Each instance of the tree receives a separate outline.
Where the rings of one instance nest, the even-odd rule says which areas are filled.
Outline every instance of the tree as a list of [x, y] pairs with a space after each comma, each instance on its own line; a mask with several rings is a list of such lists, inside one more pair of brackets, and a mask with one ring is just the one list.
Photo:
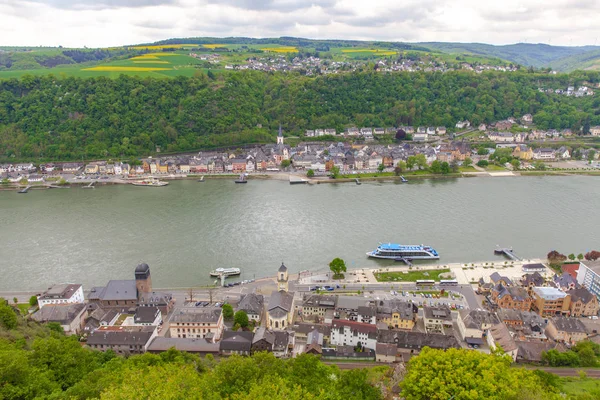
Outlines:
[[483, 147], [479, 147], [477, 151], [477, 155], [481, 156], [488, 155], [489, 153], [487, 148]]
[[14, 304], [17, 305], [18, 303], [18, 299], [19, 298], [15, 297], [13, 299]]
[[193, 302], [194, 300], [195, 293], [193, 288], [190, 287], [188, 290], [187, 294], [187, 298], [189, 302]]
[[246, 312], [242, 310], [240, 310], [235, 313], [234, 318], [234, 322], [240, 326], [241, 328], [245, 328], [249, 325], [249, 321], [248, 316]]
[[480, 160], [477, 162], [477, 166], [484, 168], [488, 166], [489, 164], [490, 163], [486, 160]]
[[333, 179], [337, 179], [339, 176], [340, 171], [339, 167], [335, 166], [333, 166], [330, 170], [330, 177]]
[[16, 328], [18, 321], [17, 315], [12, 307], [4, 300], [0, 297], [0, 326], [1, 326], [9, 330]]
[[331, 261], [329, 265], [330, 269], [334, 274], [334, 279], [343, 277], [343, 273], [347, 271], [347, 269], [344, 261], [340, 258], [336, 258]]
[[306, 174], [307, 177], [310, 178], [314, 177], [315, 175], [315, 174], [314, 170], [310, 169], [309, 169]]
[[576, 256], [575, 258], [575, 255], [572, 253], [568, 255], [568, 259], [572, 261], [575, 260]]
[[402, 129], [398, 129], [395, 135], [395, 139], [399, 141], [407, 139], [406, 138], [406, 132]]
[[34, 295], [30, 297], [29, 302], [30, 306], [33, 307], [37, 306], [38, 304], [38, 300], [36, 296]]
[[224, 318], [228, 320], [232, 319], [234, 317], [234, 313], [233, 308], [230, 304], [226, 303], [222, 306], [222, 313]]
[[379, 172], [383, 172], [385, 168], [385, 166], [382, 162], [381, 164], [379, 164], [377, 168]]
[[415, 160], [417, 165], [420, 170], [423, 169], [427, 168], [427, 160], [425, 155], [423, 154], [418, 154], [415, 156]]
[[595, 154], [596, 154], [594, 150], [590, 149], [587, 153], [587, 160], [591, 162], [592, 161], [594, 160]]
[[551, 267], [556, 269], [561, 267], [562, 263], [567, 260], [567, 256], [564, 255], [555, 250], [551, 251], [547, 255], [548, 262]]
[[449, 166], [448, 162], [442, 162], [441, 167], [441, 173], [444, 174], [448, 174], [450, 171], [450, 164]]
[[463, 162], [463, 166], [465, 167], [469, 167], [473, 164], [473, 160], [469, 157], [466, 157]]
[[533, 163], [534, 168], [538, 170], [544, 170], [546, 169], [546, 165], [541, 161], [537, 161]]
[[584, 255], [581, 253], [580, 252], [577, 256], [577, 259], [580, 261], [584, 259]]
[[406, 161], [406, 165], [409, 170], [412, 170], [415, 166], [417, 164], [416, 157], [414, 156], [409, 156]]
[[407, 168], [407, 163], [401, 160], [399, 160], [394, 170], [395, 175], [397, 176], [401, 175], [406, 168]]
[[434, 160], [431, 165], [430, 167], [430, 171], [434, 174], [440, 174], [442, 171], [441, 162], [437, 160]]
[[514, 170], [518, 170], [520, 167], [520, 161], [518, 159], [514, 159], [510, 162]]
[[280, 165], [282, 169], [284, 169], [288, 168], [291, 164], [291, 160], [287, 159], [283, 159], [285, 160], [282, 160]]
[[593, 250], [585, 254], [584, 258], [589, 261], [594, 261], [599, 259], [600, 257], [600, 252], [595, 250]]

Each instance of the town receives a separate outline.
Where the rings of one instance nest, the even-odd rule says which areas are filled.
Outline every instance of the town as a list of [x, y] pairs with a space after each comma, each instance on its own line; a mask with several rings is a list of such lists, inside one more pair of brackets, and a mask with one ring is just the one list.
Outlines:
[[149, 266], [144, 263], [136, 266], [129, 280], [110, 280], [106, 285], [85, 290], [81, 284], [68, 283], [55, 285], [31, 298], [30, 318], [41, 323], [58, 323], [67, 335], [77, 335], [84, 345], [99, 352], [111, 350], [120, 355], [164, 352], [171, 348], [201, 355], [227, 356], [232, 354], [247, 355], [266, 350], [281, 358], [291, 358], [304, 353], [319, 355], [325, 361], [365, 361], [383, 363], [407, 362], [425, 347], [437, 349], [461, 348], [488, 353], [500, 348], [517, 363], [548, 364], [547, 351], [565, 352], [577, 343], [588, 340], [600, 343], [599, 303], [597, 297], [600, 293], [600, 263], [597, 252], [560, 258], [559, 266], [538, 260], [521, 260], [511, 251], [510, 261], [439, 266], [420, 266], [348, 270], [339, 277], [327, 272], [302, 271], [292, 274], [284, 263], [272, 269], [273, 277], [229, 283], [222, 287], [212, 286], [166, 291], [154, 290]]
[[[96, 180], [103, 179], [119, 183], [127, 183], [124, 179], [148, 176], [179, 177], [201, 174], [268, 174], [283, 171], [312, 176], [326, 175], [335, 169], [340, 175], [396, 171], [400, 173], [426, 169], [436, 163], [447, 163], [453, 171], [473, 175], [504, 174], [519, 170], [537, 169], [580, 170], [600, 168], [597, 161], [600, 153], [590, 145], [577, 144], [573, 147], [565, 145], [551, 147], [554, 142], [568, 143], [578, 139], [571, 130], [544, 130], [535, 128], [531, 113], [518, 118], [510, 118], [487, 125], [482, 123], [475, 127], [467, 120], [457, 122], [451, 130], [444, 127], [405, 126], [382, 128], [363, 128], [351, 127], [340, 133], [332, 128], [307, 129], [300, 142], [292, 147], [286, 143], [280, 127], [276, 143], [225, 150], [201, 151], [196, 154], [160, 156], [125, 162], [106, 160], [83, 163], [21, 163], [0, 165], [0, 180], [6, 184], [39, 184], [56, 182], [60, 177], [69, 183], [76, 183], [78, 179]], [[591, 126], [586, 136], [590, 138], [600, 137], [600, 126]], [[384, 144], [380, 143], [382, 138], [390, 139]]]

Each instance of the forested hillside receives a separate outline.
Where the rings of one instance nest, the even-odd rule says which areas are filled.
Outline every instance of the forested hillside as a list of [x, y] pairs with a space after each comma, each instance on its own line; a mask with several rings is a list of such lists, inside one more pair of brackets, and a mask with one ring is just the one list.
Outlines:
[[583, 124], [600, 124], [600, 97], [577, 98], [540, 93], [538, 87], [556, 88], [598, 82], [600, 75], [596, 72], [559, 75], [520, 73], [493, 73], [475, 74], [468, 72], [428, 73], [386, 73], [368, 72], [312, 77], [291, 74], [269, 74], [249, 71], [232, 74], [205, 74], [200, 72], [193, 78], [156, 79], [131, 77], [82, 79], [73, 77], [58, 79], [52, 75], [0, 81], [0, 157], [63, 160], [87, 158], [140, 156], [153, 153], [158, 145], [164, 151], [187, 151], [205, 147], [271, 141], [280, 122], [286, 135], [302, 133], [305, 129], [334, 128], [340, 131], [351, 125], [378, 127], [409, 125], [442, 126], [453, 127], [457, 120], [468, 119], [475, 124], [531, 113], [539, 128], [570, 128], [577, 132]]

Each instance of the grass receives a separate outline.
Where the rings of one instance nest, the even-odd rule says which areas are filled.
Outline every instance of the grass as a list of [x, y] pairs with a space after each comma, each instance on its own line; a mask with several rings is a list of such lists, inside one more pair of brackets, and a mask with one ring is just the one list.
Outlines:
[[462, 172], [479, 172], [472, 166], [464, 167], [460, 166], [462, 167], [459, 167], [459, 171]]
[[441, 299], [442, 298], [448, 298], [449, 296], [449, 294], [446, 290], [442, 295], [441, 291], [412, 291], [408, 293], [420, 294], [424, 294], [439, 295]]
[[449, 273], [451, 269], [435, 269], [437, 270], [417, 271], [395, 272], [379, 272], [374, 274], [376, 279], [381, 282], [395, 281], [414, 282], [418, 280], [434, 280], [439, 281], [439, 276], [442, 274]]
[[[600, 380], [586, 377], [582, 379], [578, 377], [562, 377], [561, 380], [562, 386], [562, 390], [565, 394], [570, 395], [593, 394], [600, 397]], [[592, 398], [598, 398], [597, 396]]]
[[22, 315], [28, 315], [28, 311], [30, 307], [31, 306], [27, 303], [19, 303], [21, 304], [17, 304], [17, 307], [20, 311]]
[[488, 171], [506, 171], [506, 168], [494, 164], [490, 164], [484, 168]]
[[117, 326], [121, 326], [128, 316], [129, 317], [133, 315], [127, 314], [121, 314], [117, 320], [116, 320], [114, 325]]

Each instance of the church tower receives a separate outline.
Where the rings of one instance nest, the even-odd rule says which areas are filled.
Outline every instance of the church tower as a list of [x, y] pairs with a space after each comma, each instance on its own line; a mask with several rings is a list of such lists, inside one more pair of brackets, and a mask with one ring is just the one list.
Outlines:
[[278, 287], [278, 291], [283, 291], [287, 292], [288, 290], [288, 274], [287, 267], [282, 263], [278, 270], [277, 279]]
[[283, 145], [284, 143], [284, 138], [282, 134], [282, 132], [281, 123], [279, 126], [279, 130], [277, 138], [277, 145]]
[[135, 279], [138, 297], [139, 298], [145, 293], [152, 293], [152, 284], [149, 266], [145, 262], [136, 267], [135, 272]]

